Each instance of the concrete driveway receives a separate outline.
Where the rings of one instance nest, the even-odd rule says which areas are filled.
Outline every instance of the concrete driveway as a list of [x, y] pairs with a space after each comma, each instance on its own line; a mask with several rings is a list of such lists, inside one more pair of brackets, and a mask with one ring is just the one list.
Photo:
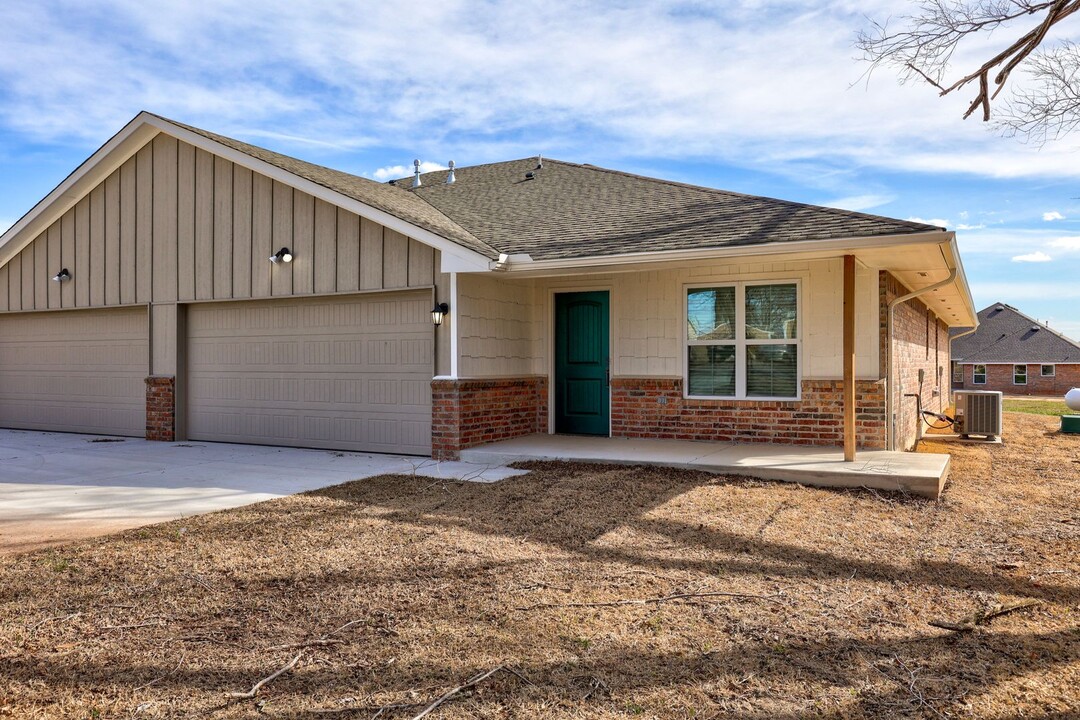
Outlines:
[[391, 473], [415, 474], [435, 478], [462, 479], [491, 482], [524, 472], [513, 469], [404, 456], [201, 442], [165, 443], [138, 439], [0, 429], [0, 555], [61, 542], [243, 505], [349, 481]]

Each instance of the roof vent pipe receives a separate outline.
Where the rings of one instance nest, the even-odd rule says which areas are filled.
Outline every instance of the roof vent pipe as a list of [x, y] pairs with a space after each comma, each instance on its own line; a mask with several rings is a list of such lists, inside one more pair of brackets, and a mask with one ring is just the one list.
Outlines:
[[415, 188], [420, 187], [422, 184], [420, 176], [421, 175], [420, 166], [420, 162], [417, 158], [414, 162], [414, 178], [412, 183], [412, 187]]
[[542, 169], [543, 167], [543, 163], [542, 154], [538, 154], [537, 158], [537, 162], [536, 169]]
[[449, 171], [445, 180], [445, 184], [452, 184], [456, 182], [455, 173], [455, 162], [451, 159], [448, 164]]

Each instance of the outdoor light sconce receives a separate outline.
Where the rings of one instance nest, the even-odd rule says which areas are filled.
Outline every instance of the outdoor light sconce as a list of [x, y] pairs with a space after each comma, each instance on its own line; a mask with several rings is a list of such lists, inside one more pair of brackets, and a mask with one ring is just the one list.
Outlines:
[[273, 263], [277, 264], [282, 262], [289, 263], [293, 261], [293, 256], [287, 247], [283, 247], [268, 259]]
[[70, 280], [72, 276], [71, 275], [67, 268], [63, 268], [51, 278], [52, 281], [59, 282]]
[[443, 320], [449, 309], [447, 303], [437, 303], [433, 308], [431, 312], [432, 319], [434, 326], [439, 326], [442, 324]]

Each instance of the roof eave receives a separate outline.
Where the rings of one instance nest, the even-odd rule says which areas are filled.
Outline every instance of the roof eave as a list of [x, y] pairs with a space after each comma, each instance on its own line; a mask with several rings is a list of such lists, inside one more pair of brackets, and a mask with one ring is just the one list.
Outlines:
[[[874, 247], [883, 247], [926, 243], [931, 244], [947, 242], [955, 234], [945, 231], [938, 230], [913, 233], [754, 244], [722, 247], [700, 248], [551, 259], [518, 261], [506, 265], [501, 269], [513, 273], [520, 273], [580, 268], [602, 268], [622, 265], [736, 257], [782, 255], [812, 252], [830, 254]], [[493, 270], [497, 263], [493, 261], [489, 264]]]

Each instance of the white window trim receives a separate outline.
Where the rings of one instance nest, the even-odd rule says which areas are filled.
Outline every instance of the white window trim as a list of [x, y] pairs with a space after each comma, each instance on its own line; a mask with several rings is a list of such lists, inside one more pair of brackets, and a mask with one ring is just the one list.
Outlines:
[[[1012, 364], [1012, 385], [1028, 385], [1028, 373], [1026, 364]], [[1017, 368], [1023, 368], [1023, 374], [1024, 382], [1017, 382], [1016, 378], [1018, 374]]]
[[[986, 364], [972, 364], [972, 385], [985, 385], [987, 380]], [[983, 378], [981, 382], [976, 379], [976, 376], [981, 374]], [[978, 373], [975, 368], [982, 367], [984, 372]]]
[[[1040, 377], [1056, 377], [1056, 364], [1040, 364]], [[1048, 374], [1044, 372], [1044, 368], [1050, 368], [1051, 372]]]
[[[682, 328], [683, 382], [683, 397], [687, 399], [718, 400], [734, 400], [752, 402], [784, 401], [788, 402], [801, 400], [801, 391], [803, 362], [802, 339], [804, 328], [802, 313], [802, 283], [800, 278], [788, 278], [687, 284], [682, 287], [682, 314], [680, 321]], [[797, 333], [795, 339], [751, 340], [745, 339], [745, 290], [747, 286], [781, 285], [794, 284], [796, 289], [796, 319]], [[796, 345], [796, 394], [792, 396], [746, 396], [746, 350], [747, 345]], [[689, 292], [696, 289], [722, 288], [735, 287], [736, 337], [730, 341], [691, 341], [688, 336], [687, 322]], [[691, 395], [689, 389], [689, 346], [725, 345], [729, 344], [735, 346], [736, 394], [728, 396], [702, 395]]]

